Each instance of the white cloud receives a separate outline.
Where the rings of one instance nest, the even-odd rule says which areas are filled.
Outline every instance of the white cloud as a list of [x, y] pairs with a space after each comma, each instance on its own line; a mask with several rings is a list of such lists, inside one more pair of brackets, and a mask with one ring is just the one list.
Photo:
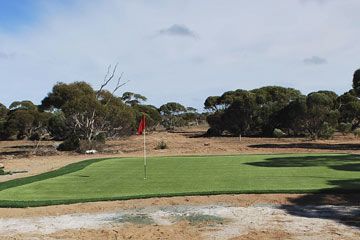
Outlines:
[[0, 59], [10, 59], [14, 57], [15, 57], [15, 53], [9, 53], [0, 51]]
[[320, 65], [328, 63], [326, 62], [328, 61], [324, 58], [322, 58], [317, 56], [313, 56], [309, 58], [306, 58], [302, 61], [306, 64], [311, 65]]
[[327, 3], [332, 1], [334, 0], [298, 0], [302, 3], [317, 3], [322, 4]]
[[190, 37], [195, 38], [196, 36], [194, 32], [187, 27], [188, 26], [177, 24], [175, 24], [167, 28], [165, 28], [159, 31], [159, 34], [162, 35], [179, 36], [186, 37]]
[[[17, 53], [10, 61], [0, 60], [1, 102], [8, 104], [15, 100], [29, 99], [39, 103], [57, 81], [69, 82], [85, 80], [98, 87], [102, 80], [108, 64], [119, 62], [119, 71], [125, 71], [125, 79], [132, 80], [122, 90], [138, 92], [148, 97], [151, 104], [159, 105], [167, 101], [178, 101], [189, 106], [201, 107], [203, 103], [193, 99], [204, 99], [210, 95], [220, 94], [227, 90], [241, 88], [247, 89], [279, 83], [300, 89], [305, 92], [326, 88], [340, 93], [351, 87], [351, 76], [360, 61], [358, 41], [360, 37], [360, 30], [357, 25], [360, 20], [360, 15], [354, 10], [360, 7], [359, 0], [335, 1], [329, 4], [302, 4], [298, 1], [280, 0], [280, 4], [274, 5], [272, 1], [240, 1], [236, 0], [222, 1], [209, 0], [189, 1], [161, 1], [130, 0], [86, 1], [80, 0], [71, 8], [60, 8], [49, 1], [43, 1], [45, 4], [40, 21], [19, 33], [0, 33], [1, 51], [6, 54]], [[331, 60], [321, 68], [310, 68], [298, 63], [302, 56], [311, 56], [315, 53]], [[150, 37], [160, 32], [167, 35], [191, 37]], [[197, 35], [201, 36], [194, 42], [192, 38]]]

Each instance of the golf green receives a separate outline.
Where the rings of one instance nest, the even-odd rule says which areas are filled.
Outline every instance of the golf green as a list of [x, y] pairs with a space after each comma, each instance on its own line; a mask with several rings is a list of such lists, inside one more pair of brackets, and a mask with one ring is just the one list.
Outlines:
[[144, 179], [143, 158], [118, 158], [89, 160], [69, 165], [55, 171], [21, 179], [0, 183], [0, 206], [10, 206], [17, 207], [34, 206], [102, 200], [141, 198], [156, 196], [167, 196], [230, 193], [295, 193], [325, 191], [360, 191], [360, 155], [334, 154], [281, 154], [277, 155], [247, 155], [225, 156], [188, 156], [166, 157], [148, 157], [148, 179]]

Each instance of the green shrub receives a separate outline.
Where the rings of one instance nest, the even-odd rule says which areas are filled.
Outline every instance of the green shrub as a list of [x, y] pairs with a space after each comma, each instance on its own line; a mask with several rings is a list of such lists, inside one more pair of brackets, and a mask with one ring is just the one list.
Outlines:
[[65, 118], [64, 114], [60, 111], [56, 112], [50, 117], [48, 124], [48, 127], [47, 127], [50, 134], [53, 138], [55, 140], [62, 140], [66, 139], [67, 134], [68, 136], [69, 131], [68, 127], [66, 125]]
[[160, 140], [162, 141], [158, 142], [156, 147], [154, 148], [157, 150], [163, 149], [167, 149], [168, 147], [165, 141], [164, 140]]
[[94, 140], [99, 143], [105, 144], [106, 140], [106, 134], [105, 133], [101, 133], [97, 135]]
[[356, 128], [353, 132], [353, 134], [356, 136], [354, 137], [359, 137], [360, 135], [360, 128]]
[[73, 151], [77, 150], [80, 146], [80, 141], [78, 137], [74, 136], [70, 136], [62, 143], [61, 143], [57, 149], [57, 150], [62, 151]]
[[324, 139], [328, 139], [332, 137], [334, 135], [335, 131], [335, 130], [329, 123], [325, 122], [324, 122], [321, 127], [319, 134], [319, 137]]
[[221, 130], [211, 127], [213, 128], [209, 128], [207, 131], [206, 135], [209, 136], [221, 136], [222, 133]]
[[280, 129], [275, 128], [273, 132], [273, 136], [277, 138], [281, 138], [287, 135]]
[[34, 141], [39, 141], [41, 137], [39, 133], [36, 132], [34, 133], [30, 136], [29, 140]]
[[344, 135], [345, 135], [351, 132], [352, 126], [352, 124], [351, 123], [347, 123], [341, 122], [338, 127], [338, 130]]
[[12, 173], [9, 171], [5, 171], [4, 167], [1, 163], [0, 166], [0, 175], [7, 175]]

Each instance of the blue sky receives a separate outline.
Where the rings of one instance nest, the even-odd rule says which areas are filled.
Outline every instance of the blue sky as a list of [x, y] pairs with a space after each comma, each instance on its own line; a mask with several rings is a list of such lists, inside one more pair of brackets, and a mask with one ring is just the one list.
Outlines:
[[76, 1], [70, 0], [8, 0], [0, 0], [0, 27], [1, 31], [11, 33], [15, 33], [18, 31], [24, 30], [25, 28], [33, 26], [36, 24], [41, 24], [42, 11], [46, 10], [46, 6], [51, 6], [56, 12], [56, 8], [62, 9], [67, 8], [71, 8]]
[[16, 1], [0, 0], [0, 28], [4, 31], [8, 31], [12, 32], [24, 26], [33, 24], [37, 20], [38, 12], [38, 7], [36, 1], [26, 0], [14, 0]]
[[30, 100], [39, 104], [56, 82], [88, 81], [96, 88], [100, 86], [109, 64], [119, 63], [119, 72], [124, 72], [124, 79], [131, 81], [121, 90], [141, 93], [149, 98], [149, 103], [157, 105], [170, 101], [176, 101], [188, 106], [202, 108], [205, 98], [210, 95], [219, 95], [226, 91], [236, 89], [251, 89], [267, 85], [278, 85], [300, 89], [304, 93], [324, 89], [332, 90], [340, 94], [351, 87], [352, 74], [360, 65], [360, 29], [358, 25], [360, 18], [358, 12], [360, 1], [356, 0], [339, 1], [335, 0], [226, 0], [197, 0], [152, 1], [142, 0], [51, 0], [20, 0], [14, 1], [0, 0], [0, 79], [1, 87], [0, 102], [7, 105], [16, 100]]

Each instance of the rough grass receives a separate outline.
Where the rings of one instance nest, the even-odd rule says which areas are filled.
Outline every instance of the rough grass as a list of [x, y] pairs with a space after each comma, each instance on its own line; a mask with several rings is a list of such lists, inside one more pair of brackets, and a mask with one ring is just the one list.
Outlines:
[[325, 191], [330, 192], [360, 192], [359, 155], [333, 154], [279, 154], [277, 155], [249, 155], [227, 156], [199, 156], [177, 157], [153, 157], [148, 159], [148, 179], [144, 181], [143, 174], [142, 158], [121, 158], [89, 160], [69, 165], [58, 170], [35, 176], [5, 182], [0, 184], [0, 207], [23, 207], [92, 201], [143, 198], [163, 196], [197, 195], [231, 193], [300, 193]]
[[212, 215], [202, 214], [196, 213], [192, 213], [194, 214], [182, 215], [177, 217], [177, 221], [184, 220], [188, 222], [192, 225], [197, 225], [202, 224], [213, 225], [224, 224], [227, 220], [221, 217], [216, 216]]
[[147, 225], [152, 224], [154, 223], [153, 219], [145, 214], [124, 214], [126, 215], [121, 215], [121, 216], [110, 219], [112, 221], [122, 223], [130, 223], [140, 225]]

